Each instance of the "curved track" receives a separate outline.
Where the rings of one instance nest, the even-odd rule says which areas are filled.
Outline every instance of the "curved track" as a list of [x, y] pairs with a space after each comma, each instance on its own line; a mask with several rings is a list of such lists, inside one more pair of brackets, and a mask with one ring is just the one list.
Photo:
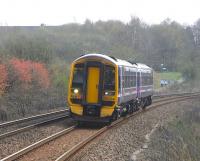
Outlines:
[[55, 160], [57, 161], [61, 161], [68, 160], [73, 157], [74, 153], [75, 154], [82, 148], [87, 144], [89, 143], [94, 139], [99, 136], [103, 133], [107, 131], [113, 127], [118, 126], [126, 120], [134, 116], [135, 117], [136, 117], [144, 113], [164, 105], [169, 104], [175, 102], [182, 101], [188, 99], [199, 98], [200, 94], [199, 93], [197, 94], [191, 94], [188, 96], [184, 94], [184, 96], [176, 96], [170, 99], [166, 99], [158, 101], [144, 110], [140, 110], [132, 114], [118, 120], [114, 122], [110, 125], [106, 126], [99, 130], [95, 133], [84, 140], [67, 151]]
[[11, 160], [15, 160], [19, 157], [19, 160], [27, 160], [28, 158], [31, 160], [55, 160], [57, 157], [57, 160], [65, 160], [70, 159], [73, 155], [74, 154], [84, 146], [90, 142], [101, 134], [105, 132], [111, 128], [115, 126], [118, 126], [126, 120], [134, 116], [136, 117], [141, 114], [148, 111], [161, 106], [167, 104], [188, 99], [199, 97], [200, 93], [186, 93], [182, 94], [175, 94], [173, 96], [169, 95], [164, 97], [166, 98], [157, 99], [153, 101], [153, 105], [150, 106], [144, 110], [140, 110], [136, 112], [131, 115], [129, 115], [114, 122], [112, 124], [99, 129], [98, 128], [92, 129], [81, 129], [76, 126], [73, 126], [67, 129], [57, 133], [27, 147], [1, 160], [4, 161]]
[[[3, 123], [0, 124], [0, 129], [2, 129], [0, 133], [0, 139], [1, 139], [17, 134], [28, 130], [44, 124], [53, 122], [58, 121], [61, 119], [69, 117], [69, 111], [68, 109], [66, 110], [61, 110], [53, 112], [37, 115], [21, 119], [11, 121]], [[153, 96], [154, 103], [160, 100], [161, 99], [166, 100], [170, 100], [172, 96], [173, 97], [181, 97], [181, 96], [190, 94], [192, 93], [175, 93], [173, 94], [161, 95], [157, 95]], [[15, 127], [13, 129], [13, 126], [17, 126]], [[25, 124], [26, 125], [21, 125], [21, 124]], [[10, 129], [12, 130], [9, 130]]]

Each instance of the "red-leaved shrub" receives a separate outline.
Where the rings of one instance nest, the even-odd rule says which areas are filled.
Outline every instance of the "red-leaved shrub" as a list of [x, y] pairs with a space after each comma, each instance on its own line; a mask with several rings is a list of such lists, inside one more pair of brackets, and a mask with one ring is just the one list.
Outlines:
[[33, 62], [32, 64], [32, 68], [35, 75], [34, 74], [34, 79], [35, 77], [41, 87], [46, 88], [48, 88], [50, 84], [49, 75], [48, 71], [44, 65], [44, 64], [36, 62]]
[[14, 72], [16, 72], [17, 75], [19, 80], [25, 83], [31, 83], [32, 77], [32, 70], [31, 72], [32, 67], [30, 66], [32, 66], [32, 62], [30, 61], [21, 60], [16, 58], [14, 58], [10, 60], [10, 64], [12, 65]]
[[8, 74], [7, 71], [6, 66], [4, 64], [0, 64], [0, 93], [1, 95], [4, 91], [7, 85]]
[[23, 83], [25, 88], [33, 83], [33, 79], [34, 80], [43, 88], [48, 88], [50, 84], [49, 76], [48, 71], [43, 63], [35, 62], [27, 60], [22, 60], [15, 58], [14, 58], [10, 60], [10, 63], [13, 68], [14, 71], [17, 76], [18, 80], [22, 82]]

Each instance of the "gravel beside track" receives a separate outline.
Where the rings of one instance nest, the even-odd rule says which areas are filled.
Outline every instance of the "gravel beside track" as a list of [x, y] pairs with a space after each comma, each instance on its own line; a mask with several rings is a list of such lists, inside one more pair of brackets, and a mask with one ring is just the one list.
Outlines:
[[142, 149], [146, 149], [146, 140], [145, 136], [152, 133], [153, 129], [170, 121], [175, 118], [180, 117], [183, 113], [183, 106], [188, 108], [192, 102], [196, 101], [200, 102], [200, 98], [195, 98], [197, 99], [188, 100], [167, 105], [162, 106], [149, 111], [141, 115], [135, 116], [129, 119], [126, 123], [119, 127], [110, 130], [99, 137], [76, 154], [71, 160], [91, 161], [102, 160], [110, 161], [115, 160], [120, 161], [135, 160], [135, 154]]
[[19, 160], [34, 161], [38, 160], [45, 161], [54, 160], [56, 159], [66, 151], [68, 150], [92, 134], [98, 130], [99, 129], [93, 128], [95, 129], [89, 128], [90, 129], [82, 128], [77, 128], [69, 133], [62, 136], [54, 140], [49, 142], [50, 143], [45, 144], [38, 148], [30, 152], [18, 159]]
[[[171, 104], [163, 106], [153, 109], [153, 107], [145, 113], [141, 113], [140, 115], [137, 115], [128, 120], [125, 120], [125, 123], [106, 132], [91, 143], [91, 146], [87, 146], [81, 150], [82, 154], [78, 153], [74, 156], [74, 160], [130, 160], [134, 158], [133, 155], [144, 146], [146, 141], [145, 141], [147, 134], [152, 133], [152, 129], [155, 129], [155, 127], [168, 121], [181, 113], [181, 109], [179, 107], [173, 108], [173, 106], [176, 106], [181, 103], [171, 103]], [[91, 125], [90, 128], [85, 127], [83, 128], [78, 128], [73, 131], [45, 144], [38, 148], [22, 156], [19, 160], [54, 160], [80, 142], [84, 140], [96, 132], [100, 128], [91, 128]], [[72, 121], [68, 118], [64, 121], [69, 121], [68, 123], [63, 121], [53, 123], [38, 127], [26, 132], [19, 134], [15, 135], [15, 137], [10, 137], [0, 140], [0, 158], [4, 158], [4, 157], [21, 149], [35, 142], [47, 137], [72, 125]], [[187, 100], [186, 102], [191, 101]], [[132, 150], [132, 154], [130, 153]]]
[[1, 140], [0, 141], [0, 159], [1, 159], [21, 149], [42, 139], [47, 137], [68, 127], [74, 124], [74, 123], [71, 119], [67, 118], [66, 118], [59, 121], [42, 125], [36, 128], [26, 131], [22, 133], [17, 134], [13, 136], [5, 138]]

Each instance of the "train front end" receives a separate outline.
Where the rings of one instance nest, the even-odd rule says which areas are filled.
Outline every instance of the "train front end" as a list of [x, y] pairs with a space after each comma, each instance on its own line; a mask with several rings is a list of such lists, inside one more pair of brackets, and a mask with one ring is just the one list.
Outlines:
[[115, 108], [117, 104], [118, 84], [118, 71], [117, 66], [111, 58], [107, 56], [99, 54], [87, 54], [77, 59], [72, 63], [71, 68], [69, 83], [68, 92], [68, 102], [70, 107], [70, 111], [73, 118], [77, 121], [96, 122], [108, 122], [112, 119]]

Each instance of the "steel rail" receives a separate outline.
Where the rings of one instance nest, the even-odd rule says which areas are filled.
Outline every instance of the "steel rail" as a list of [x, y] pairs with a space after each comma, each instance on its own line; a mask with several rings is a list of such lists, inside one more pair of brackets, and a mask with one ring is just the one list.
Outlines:
[[[169, 96], [164, 97], [154, 98], [152, 102], [155, 103], [162, 101], [165, 101], [178, 98], [181, 98], [185, 96], [189, 96], [187, 94], [179, 95], [181, 94], [177, 95]], [[199, 95], [200, 93], [191, 93], [190, 96], [197, 95]]]
[[103, 133], [107, 131], [113, 127], [116, 126], [134, 116], [138, 116], [147, 111], [155, 109], [157, 107], [158, 107], [171, 103], [179, 101], [182, 101], [187, 99], [191, 99], [196, 97], [200, 95], [193, 95], [191, 96], [184, 96], [181, 98], [177, 98], [170, 101], [167, 101], [159, 104], [151, 105], [151, 107], [147, 108], [148, 109], [138, 111], [133, 114], [130, 115], [120, 119], [114, 122], [110, 125], [104, 127], [99, 130], [95, 133], [91, 135], [87, 138], [73, 147], [69, 150], [56, 159], [56, 161], [63, 161], [68, 160], [81, 149], [87, 144], [89, 143], [99, 136]]
[[[69, 159], [69, 158], [84, 146], [97, 137], [112, 127], [119, 124], [123, 122], [131, 117], [136, 116], [139, 114], [141, 114], [150, 110], [155, 109], [155, 107], [157, 107], [165, 105], [171, 103], [188, 99], [193, 99], [191, 98], [199, 97], [200, 94], [191, 94], [189, 95], [185, 95], [181, 97], [177, 98], [173, 98], [173, 97], [169, 100], [159, 100], [161, 101], [154, 104], [153, 104], [144, 110], [140, 110], [132, 114], [122, 118], [114, 122], [110, 125], [106, 126], [99, 130], [93, 135], [90, 136], [80, 143], [73, 147], [68, 151], [59, 157], [57, 160], [58, 161]], [[62, 131], [43, 139], [21, 150], [2, 159], [1, 161], [9, 161], [14, 160], [27, 153], [53, 140], [63, 135], [68, 133], [76, 128], [76, 126], [72, 126], [72, 127]]]
[[177, 93], [163, 94], [158, 95], [154, 94], [153, 97], [154, 99], [157, 98], [155, 99], [160, 98], [168, 97], [177, 96], [181, 96], [191, 94], [196, 94], [200, 93], [200, 92], [185, 92], [183, 93]]
[[20, 128], [15, 130], [11, 131], [1, 134], [0, 135], [0, 139], [1, 139], [12, 136], [16, 134], [20, 133], [24, 131], [26, 131], [35, 127], [39, 126], [43, 124], [48, 123], [59, 120], [65, 118], [69, 117], [69, 115], [65, 115], [67, 116], [62, 116], [51, 119], [44, 121], [43, 121], [39, 123], [34, 124]]
[[[29, 120], [37, 119], [53, 115], [66, 112], [70, 111], [67, 109], [63, 109], [65, 110], [61, 110], [48, 113], [41, 114], [37, 115], [24, 118], [16, 120], [8, 121], [9, 122], [4, 122], [0, 124], [0, 128], [7, 126], [10, 126], [18, 123], [22, 123], [26, 121], [31, 121]], [[167, 94], [157, 95], [153, 95], [153, 99], [157, 99], [166, 97], [179, 96], [190, 94], [193, 94], [198, 93], [200, 92], [195, 92], [191, 93], [185, 92], [187, 93], [177, 93]]]
[[63, 109], [65, 110], [61, 110], [48, 113], [42, 114], [37, 115], [24, 118], [16, 120], [14, 120], [6, 122], [0, 124], [0, 128], [7, 126], [13, 125], [19, 123], [26, 122], [24, 121], [29, 121], [35, 119], [44, 118], [42, 117], [52, 116], [57, 114], [61, 114], [70, 111], [67, 109]]
[[71, 126], [71, 127], [61, 131], [48, 137], [41, 140], [35, 143], [30, 145], [31, 146], [26, 147], [23, 149], [21, 149], [21, 150], [6, 157], [0, 160], [3, 161], [11, 161], [15, 160], [21, 156], [33, 150], [34, 149], [39, 147], [59, 137], [68, 133], [72, 131], [77, 127], [75, 126]]

